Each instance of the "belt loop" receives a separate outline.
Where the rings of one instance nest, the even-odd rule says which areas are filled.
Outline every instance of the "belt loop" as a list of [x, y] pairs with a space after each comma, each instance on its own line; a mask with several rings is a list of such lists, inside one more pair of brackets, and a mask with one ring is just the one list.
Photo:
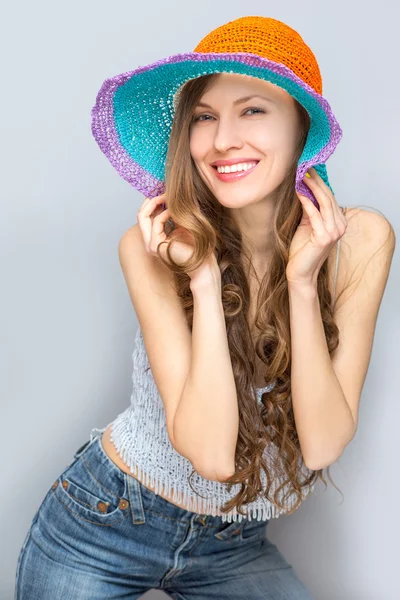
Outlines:
[[204, 526], [206, 526], [207, 518], [208, 516], [209, 515], [196, 513], [192, 518], [192, 524], [199, 522]]
[[[92, 442], [95, 436], [96, 437], [97, 437], [103, 434], [103, 433], [106, 429], [106, 427], [101, 429], [97, 428], [93, 428], [91, 431], [90, 436], [90, 442]], [[94, 432], [97, 432], [98, 435], [94, 436]]]
[[125, 472], [125, 476], [127, 481], [129, 500], [131, 509], [133, 524], [145, 524], [145, 514], [143, 506], [141, 489], [140, 482], [136, 478], [126, 473]]
[[88, 440], [76, 450], [73, 456], [75, 462], [91, 445], [92, 445], [95, 440], [91, 432], [90, 439]]
[[[100, 437], [105, 430], [106, 428], [101, 429], [93, 428], [91, 431], [90, 435], [90, 439], [88, 440], [77, 450], [76, 451], [73, 456], [74, 460], [72, 461], [74, 462], [94, 443], [98, 437]], [[97, 435], [93, 435], [95, 431], [97, 431]], [[73, 464], [71, 463], [70, 467]]]

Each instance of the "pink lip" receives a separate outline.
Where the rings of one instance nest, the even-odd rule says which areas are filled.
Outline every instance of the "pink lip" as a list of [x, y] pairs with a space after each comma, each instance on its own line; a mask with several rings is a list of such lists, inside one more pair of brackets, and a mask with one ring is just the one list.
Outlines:
[[251, 168], [244, 171], [237, 172], [231, 173], [219, 173], [216, 168], [212, 167], [211, 167], [216, 176], [219, 180], [227, 182], [232, 181], [234, 181], [242, 178], [249, 174], [256, 168], [259, 163], [259, 162], [252, 167]]
[[254, 161], [259, 162], [260, 159], [251, 158], [245, 158], [241, 157], [239, 158], [233, 158], [225, 160], [217, 160], [212, 163], [211, 162], [211, 166], [230, 166], [234, 164], [254, 162]]

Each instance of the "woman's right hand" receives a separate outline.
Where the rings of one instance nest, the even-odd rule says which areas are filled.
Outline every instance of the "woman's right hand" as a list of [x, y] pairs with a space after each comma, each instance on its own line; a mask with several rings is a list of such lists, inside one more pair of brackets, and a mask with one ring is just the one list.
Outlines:
[[[165, 193], [153, 198], [146, 198], [138, 211], [137, 218], [142, 235], [145, 247], [148, 253], [158, 257], [157, 248], [160, 243], [169, 239], [164, 230], [165, 224], [171, 216], [168, 207], [164, 211], [161, 206], [165, 201]], [[173, 244], [171, 244], [171, 255], [174, 261], [180, 265], [185, 262], [193, 255], [194, 249], [194, 239], [192, 234], [183, 227], [176, 227], [173, 231], [179, 233], [179, 238], [185, 241], [179, 241], [175, 239]], [[209, 276], [214, 283], [220, 272], [214, 252], [210, 258], [206, 261], [197, 269], [188, 273], [188, 276], [192, 279], [191, 283], [198, 280], [202, 282], [207, 281]], [[167, 249], [165, 243], [160, 248], [160, 252], [163, 258], [167, 259], [166, 253]]]

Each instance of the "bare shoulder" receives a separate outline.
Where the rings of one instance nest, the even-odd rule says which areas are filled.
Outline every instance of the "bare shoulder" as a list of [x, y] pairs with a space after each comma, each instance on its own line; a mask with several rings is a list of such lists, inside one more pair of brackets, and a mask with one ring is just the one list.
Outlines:
[[137, 223], [127, 229], [122, 235], [120, 239], [119, 246], [119, 251], [124, 251], [127, 247], [130, 248], [134, 245], [137, 246], [137, 250], [144, 250], [144, 245], [142, 236], [140, 228], [138, 223]]
[[132, 269], [136, 274], [139, 271], [143, 272], [150, 263], [149, 258], [147, 257], [142, 235], [139, 225], [136, 222], [136, 224], [127, 229], [121, 236], [118, 247], [118, 253], [120, 265], [125, 276], [128, 272], [132, 272]]
[[345, 215], [348, 222], [348, 227], [345, 235], [353, 234], [364, 235], [369, 239], [372, 233], [373, 237], [375, 233], [385, 235], [385, 231], [387, 235], [392, 228], [392, 227], [387, 218], [381, 213], [359, 207], [353, 207], [345, 209]]
[[[340, 295], [345, 289], [351, 286], [353, 281], [357, 278], [373, 255], [382, 248], [383, 253], [393, 254], [395, 243], [395, 236], [393, 228], [388, 219], [381, 213], [359, 207], [351, 207], [345, 209], [344, 213], [347, 220], [347, 227], [346, 231], [340, 240], [340, 249], [337, 281], [336, 296]], [[332, 285], [335, 267], [336, 246], [329, 257], [330, 284]]]
[[388, 253], [395, 245], [395, 235], [394, 230], [390, 222], [383, 214], [362, 208], [357, 207], [353, 208], [349, 208], [345, 214], [348, 224], [347, 230], [342, 238], [344, 249], [344, 257], [353, 258], [348, 267], [355, 266], [357, 262], [363, 263], [368, 260], [374, 252], [382, 247], [386, 246]]
[[163, 264], [159, 258], [148, 253], [145, 247], [141, 230], [139, 224], [137, 223], [125, 230], [120, 239], [118, 249], [118, 253], [121, 266], [123, 270], [135, 268], [136, 270], [142, 268], [150, 271], [155, 277], [154, 281], [158, 282], [162, 285], [172, 283], [174, 278], [171, 270]]

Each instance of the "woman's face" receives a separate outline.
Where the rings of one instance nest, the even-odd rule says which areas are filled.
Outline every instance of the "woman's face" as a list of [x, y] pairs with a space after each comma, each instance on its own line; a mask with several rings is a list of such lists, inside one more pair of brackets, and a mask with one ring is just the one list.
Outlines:
[[[270, 83], [246, 75], [222, 73], [213, 85], [203, 95], [199, 102], [210, 106], [196, 105], [190, 129], [190, 152], [200, 175], [220, 203], [228, 208], [243, 208], [273, 197], [273, 192], [284, 179], [290, 166], [295, 149], [299, 132], [298, 118], [294, 100], [286, 91]], [[211, 163], [218, 160], [243, 158], [247, 162], [252, 159], [259, 161], [256, 167], [246, 175], [236, 180], [222, 181]], [[257, 94], [267, 98], [254, 97], [239, 103], [239, 99]]]

